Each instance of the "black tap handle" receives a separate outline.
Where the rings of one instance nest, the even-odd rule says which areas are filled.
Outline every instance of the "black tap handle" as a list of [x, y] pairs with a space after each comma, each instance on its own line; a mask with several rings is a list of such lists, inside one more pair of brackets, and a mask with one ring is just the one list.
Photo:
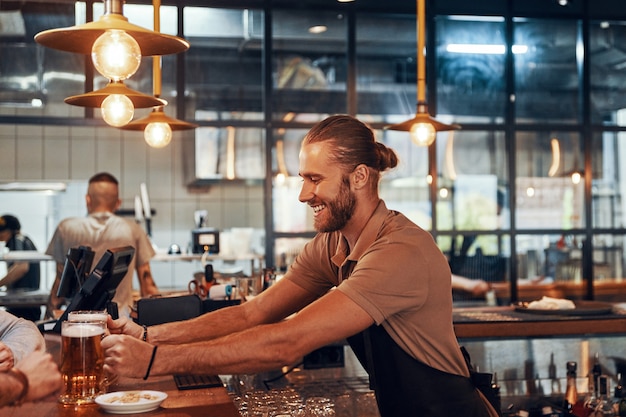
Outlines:
[[115, 320], [119, 318], [118, 306], [116, 302], [112, 302], [112, 301], [107, 303], [106, 309], [108, 314]]
[[206, 264], [205, 267], [205, 279], [207, 283], [211, 283], [214, 282], [214, 273], [212, 264]]

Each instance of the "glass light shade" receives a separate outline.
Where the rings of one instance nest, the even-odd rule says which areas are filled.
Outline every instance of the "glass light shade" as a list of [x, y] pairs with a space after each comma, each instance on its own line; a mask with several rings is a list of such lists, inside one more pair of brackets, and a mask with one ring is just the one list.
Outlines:
[[432, 144], [436, 138], [436, 131], [434, 126], [430, 123], [418, 123], [413, 124], [410, 129], [410, 135], [412, 142], [419, 146], [428, 146]]
[[106, 30], [102, 35], [97, 38], [93, 45], [91, 54], [93, 63], [97, 71], [105, 77], [115, 81], [125, 80], [132, 76], [139, 68], [141, 61], [141, 50], [139, 45], [135, 39], [123, 30]]
[[118, 94], [112, 94], [103, 100], [101, 106], [102, 116], [105, 122], [110, 125], [116, 127], [120, 127], [125, 125], [131, 121], [134, 115], [134, 107], [132, 101], [127, 96]]
[[156, 122], [158, 123], [149, 123], [146, 127], [144, 131], [144, 138], [147, 144], [155, 148], [161, 148], [167, 146], [171, 142], [172, 134], [172, 130], [168, 123]]

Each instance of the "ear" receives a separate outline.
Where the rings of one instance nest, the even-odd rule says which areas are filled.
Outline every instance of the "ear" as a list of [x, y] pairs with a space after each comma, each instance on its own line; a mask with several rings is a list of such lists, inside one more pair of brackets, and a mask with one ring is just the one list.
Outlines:
[[115, 208], [113, 211], [116, 212], [120, 207], [122, 203], [121, 199], [118, 199], [116, 203]]
[[369, 182], [370, 176], [370, 172], [368, 167], [364, 164], [360, 164], [355, 168], [351, 174], [351, 181], [356, 190], [361, 189], [367, 186]]

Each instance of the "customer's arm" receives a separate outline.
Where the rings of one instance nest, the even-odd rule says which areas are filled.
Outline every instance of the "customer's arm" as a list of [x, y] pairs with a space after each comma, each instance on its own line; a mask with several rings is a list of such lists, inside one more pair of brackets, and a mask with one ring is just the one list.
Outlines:
[[0, 286], [7, 286], [19, 280], [27, 274], [29, 270], [29, 262], [16, 262], [11, 265], [7, 270], [6, 275], [0, 279]]
[[5, 347], [0, 347], [0, 371], [5, 371], [10, 368], [15, 364], [21, 361], [23, 357], [35, 350], [45, 351], [45, 342], [41, 333], [33, 322], [19, 318], [3, 310], [0, 310], [0, 344]]
[[486, 281], [479, 279], [472, 279], [458, 275], [452, 274], [451, 279], [452, 285], [452, 289], [460, 290], [468, 293], [474, 296], [483, 296], [491, 289], [490, 285]]
[[46, 308], [45, 317], [48, 318], [55, 318], [54, 311], [58, 309], [65, 300], [57, 296], [58, 288], [59, 288], [62, 275], [65, 264], [57, 262], [56, 265], [56, 274], [55, 279], [53, 283], [48, 301]]
[[34, 352], [27, 356], [11, 370], [4, 372], [0, 372], [0, 407], [25, 401], [34, 401], [55, 393], [59, 391], [62, 385], [62, 377], [56, 364], [49, 353], [41, 352]]

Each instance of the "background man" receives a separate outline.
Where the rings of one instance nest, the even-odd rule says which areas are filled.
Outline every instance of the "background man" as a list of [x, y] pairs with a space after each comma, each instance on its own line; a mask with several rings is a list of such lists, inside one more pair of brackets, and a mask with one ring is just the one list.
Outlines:
[[117, 179], [109, 173], [104, 172], [96, 174], [90, 178], [86, 198], [87, 216], [70, 218], [62, 220], [57, 227], [46, 251], [56, 261], [57, 267], [56, 278], [52, 288], [46, 316], [55, 317], [54, 311], [65, 301], [56, 297], [67, 253], [71, 247], [89, 246], [95, 253], [93, 267], [108, 248], [131, 246], [135, 248], [135, 254], [129, 266], [128, 272], [117, 288], [113, 301], [117, 303], [120, 315], [128, 316], [133, 302], [132, 289], [133, 276], [135, 269], [138, 277], [141, 297], [159, 293], [158, 289], [153, 279], [149, 262], [155, 253], [148, 236], [137, 223], [114, 214], [121, 204], [119, 197], [119, 185]]
[[[38, 262], [9, 262], [7, 265], [7, 272], [5, 276], [0, 279], [0, 286], [6, 286], [7, 290], [38, 290], [40, 287], [40, 266]], [[36, 246], [29, 237], [21, 233], [21, 224], [16, 216], [5, 214], [0, 219], [0, 241], [6, 242], [6, 247], [11, 251], [37, 251]], [[6, 309], [14, 315], [33, 321], [41, 320], [41, 307], [18, 307]]]

